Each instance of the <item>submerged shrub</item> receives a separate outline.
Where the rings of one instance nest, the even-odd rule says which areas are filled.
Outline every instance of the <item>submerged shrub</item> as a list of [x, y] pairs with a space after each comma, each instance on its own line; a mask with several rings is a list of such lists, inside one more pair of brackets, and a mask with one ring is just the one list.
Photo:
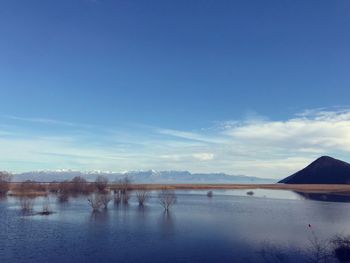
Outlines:
[[26, 214], [31, 213], [33, 211], [34, 203], [34, 199], [27, 196], [21, 196], [19, 200], [21, 209], [22, 212]]
[[131, 180], [126, 176], [114, 184], [114, 188], [115, 186], [116, 188], [114, 191], [114, 202], [117, 206], [118, 205], [121, 203], [127, 205], [131, 197]]
[[102, 204], [100, 199], [99, 199], [97, 194], [94, 194], [87, 199], [89, 204], [91, 207], [93, 211], [94, 212], [96, 212], [100, 210], [98, 209], [102, 209], [101, 208], [103, 204]]
[[146, 189], [141, 189], [136, 192], [137, 201], [138, 199], [139, 206], [144, 206], [145, 202], [150, 198], [150, 194], [148, 190]]
[[160, 203], [166, 211], [168, 211], [172, 205], [173, 206], [175, 204], [177, 199], [176, 196], [175, 192], [172, 190], [165, 189], [161, 191], [158, 196], [159, 198]]
[[208, 191], [207, 193], [207, 197], [211, 198], [212, 196], [213, 198], [213, 192], [212, 191]]
[[114, 202], [117, 206], [118, 205], [120, 204], [122, 199], [122, 195], [120, 190], [114, 190]]
[[105, 209], [109, 208], [108, 207], [109, 202], [112, 200], [111, 194], [108, 192], [104, 193], [96, 193], [90, 196], [88, 199], [89, 204], [93, 210], [93, 212], [96, 212], [103, 208]]
[[38, 214], [44, 215], [48, 215], [52, 214], [52, 209], [51, 211], [49, 199], [50, 198], [46, 197], [43, 202], [43, 204], [42, 211]]
[[108, 209], [108, 205], [109, 203], [112, 199], [111, 195], [108, 191], [107, 193], [98, 194], [98, 199], [100, 200], [101, 204], [101, 205], [104, 209]]

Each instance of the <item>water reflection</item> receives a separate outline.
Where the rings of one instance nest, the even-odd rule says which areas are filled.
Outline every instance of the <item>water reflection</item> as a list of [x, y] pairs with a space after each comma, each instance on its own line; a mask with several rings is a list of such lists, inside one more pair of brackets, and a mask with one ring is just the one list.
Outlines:
[[146, 206], [138, 206], [137, 209], [137, 214], [139, 218], [145, 219], [147, 215], [149, 208]]
[[[150, 199], [146, 206], [140, 208], [135, 201], [126, 206], [122, 204], [93, 214], [85, 197], [72, 198], [68, 204], [63, 205], [50, 197], [50, 203], [57, 212], [43, 220], [38, 216], [18, 217], [21, 208], [14, 197], [8, 197], [8, 201], [0, 203], [0, 262], [50, 262], [54, 263], [67, 262], [141, 262], [149, 259], [153, 262], [168, 262], [176, 260], [186, 262], [262, 262], [263, 257], [274, 260], [281, 258], [286, 262], [305, 262], [297, 259], [295, 253], [300, 249], [305, 249], [309, 244], [308, 240], [310, 233], [309, 222], [320, 240], [327, 240], [337, 233], [350, 234], [348, 220], [350, 213], [350, 203], [311, 202], [299, 197], [292, 199], [283, 198], [288, 194], [279, 195], [279, 198], [271, 198], [276, 192], [256, 192], [253, 198], [246, 197], [246, 191], [243, 192], [244, 196], [221, 195], [220, 191], [215, 191], [214, 198], [209, 201], [204, 191], [202, 195], [180, 195], [176, 207], [168, 213], [164, 212], [157, 198]], [[39, 198], [33, 211], [41, 211], [43, 199]], [[257, 259], [239, 261], [237, 258], [245, 257], [249, 258], [258, 255]], [[271, 241], [271, 245], [260, 244], [265, 240]], [[259, 198], [263, 194], [268, 198]]]
[[90, 221], [95, 222], [104, 223], [108, 222], [109, 218], [109, 215], [108, 210], [102, 209], [104, 210], [91, 212], [90, 219]]
[[321, 193], [308, 193], [295, 191], [295, 193], [296, 193], [306, 199], [318, 201], [335, 202], [350, 202], [350, 195], [335, 194]]
[[2, 201], [6, 201], [7, 199], [7, 195], [5, 194], [0, 194], [0, 203]]
[[174, 235], [175, 233], [175, 226], [174, 228], [175, 220], [173, 214], [169, 211], [164, 211], [161, 216], [159, 221], [161, 232], [163, 237], [170, 237]]

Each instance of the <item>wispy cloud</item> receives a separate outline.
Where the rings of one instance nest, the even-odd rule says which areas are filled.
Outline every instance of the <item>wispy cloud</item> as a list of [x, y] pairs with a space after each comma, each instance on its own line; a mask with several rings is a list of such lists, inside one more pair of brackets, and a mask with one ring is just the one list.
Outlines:
[[10, 115], [4, 115], [5, 118], [18, 121], [29, 122], [42, 124], [51, 125], [56, 125], [76, 127], [94, 127], [91, 125], [79, 123], [69, 122], [60, 120], [43, 118], [29, 118], [16, 116]]
[[156, 131], [160, 134], [171, 136], [194, 141], [197, 141], [209, 143], [221, 143], [224, 141], [220, 138], [215, 136], [210, 135], [206, 135], [198, 133], [192, 132], [184, 131], [169, 129], [159, 129]]

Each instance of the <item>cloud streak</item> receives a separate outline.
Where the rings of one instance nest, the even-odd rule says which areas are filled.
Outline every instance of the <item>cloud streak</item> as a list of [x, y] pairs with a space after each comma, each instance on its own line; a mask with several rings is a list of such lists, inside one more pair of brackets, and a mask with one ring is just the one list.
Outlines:
[[41, 124], [48, 125], [70, 126], [73, 127], [94, 127], [91, 125], [83, 124], [64, 121], [54, 119], [42, 118], [28, 118], [10, 115], [4, 115], [5, 118], [17, 121], [28, 122]]

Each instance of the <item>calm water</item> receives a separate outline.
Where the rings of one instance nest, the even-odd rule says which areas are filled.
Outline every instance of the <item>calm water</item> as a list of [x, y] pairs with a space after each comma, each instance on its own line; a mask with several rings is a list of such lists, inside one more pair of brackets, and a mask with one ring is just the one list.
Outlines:
[[[254, 190], [255, 196], [246, 196], [246, 191], [214, 191], [214, 198], [208, 198], [203, 191], [178, 191], [178, 203], [173, 207], [170, 213], [165, 214], [159, 204], [155, 193], [144, 209], [138, 207], [135, 199], [132, 199], [129, 206], [115, 207], [112, 202], [107, 212], [92, 214], [85, 197], [70, 199], [69, 203], [63, 205], [56, 203], [55, 197], [50, 197], [51, 207], [56, 213], [48, 216], [22, 216], [17, 199], [11, 198], [0, 201], [0, 262], [143, 262], [260, 262], [259, 252], [264, 243], [283, 245], [293, 251], [307, 246], [313, 230], [319, 239], [329, 238], [335, 234], [350, 234], [350, 203], [343, 203], [308, 200], [302, 196], [289, 191]], [[36, 201], [35, 211], [41, 211], [42, 201], [39, 197]], [[295, 259], [299, 256], [295, 251]], [[312, 224], [311, 230], [307, 224]]]

